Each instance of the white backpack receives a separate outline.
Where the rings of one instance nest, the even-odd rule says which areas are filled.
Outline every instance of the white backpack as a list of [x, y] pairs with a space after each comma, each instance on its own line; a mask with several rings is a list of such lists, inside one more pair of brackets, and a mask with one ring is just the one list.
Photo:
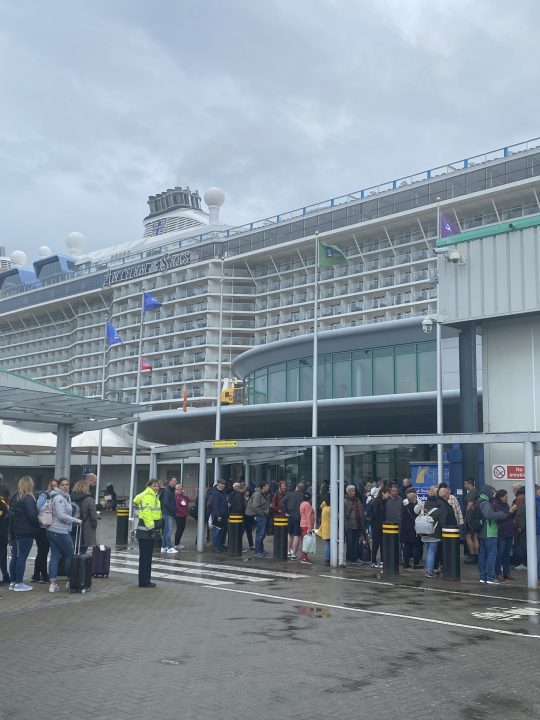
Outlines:
[[38, 512], [38, 519], [39, 523], [42, 528], [47, 528], [51, 526], [53, 521], [52, 499], [48, 494], [44, 504]]
[[415, 530], [418, 535], [425, 535], [430, 536], [434, 535], [435, 528], [437, 524], [431, 516], [436, 509], [437, 508], [433, 508], [429, 513], [423, 513], [416, 517], [415, 522]]

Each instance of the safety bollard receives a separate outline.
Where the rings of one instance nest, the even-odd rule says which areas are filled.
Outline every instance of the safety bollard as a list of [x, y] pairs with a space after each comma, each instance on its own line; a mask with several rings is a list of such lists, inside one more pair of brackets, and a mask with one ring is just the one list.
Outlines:
[[399, 524], [384, 523], [383, 528], [382, 548], [384, 575], [399, 575]]
[[129, 517], [128, 508], [118, 508], [116, 512], [117, 517], [116, 536], [116, 545], [121, 546], [127, 546]]
[[288, 557], [287, 555], [288, 543], [288, 517], [275, 516], [274, 521], [273, 553], [273, 559], [279, 561], [287, 561]]
[[460, 532], [459, 528], [442, 528], [442, 550], [443, 578], [449, 580], [460, 581]]
[[228, 542], [228, 549], [229, 555], [236, 557], [240, 557], [242, 553], [243, 515], [237, 514], [231, 514], [228, 519], [228, 529], [229, 533]]

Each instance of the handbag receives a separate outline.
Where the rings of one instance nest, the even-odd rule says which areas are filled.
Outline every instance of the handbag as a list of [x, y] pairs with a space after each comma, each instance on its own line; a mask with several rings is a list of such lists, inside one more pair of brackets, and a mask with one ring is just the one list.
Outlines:
[[362, 562], [371, 562], [371, 550], [370, 545], [368, 540], [362, 539], [360, 542], [359, 553], [359, 557]]
[[435, 528], [436, 524], [433, 517], [430, 516], [436, 508], [433, 508], [430, 512], [425, 514], [423, 513], [417, 516], [415, 520], [415, 530], [418, 535], [425, 535], [430, 536], [434, 535]]
[[302, 552], [306, 553], [311, 554], [315, 553], [316, 549], [316, 536], [313, 531], [309, 531], [303, 538], [302, 547]]

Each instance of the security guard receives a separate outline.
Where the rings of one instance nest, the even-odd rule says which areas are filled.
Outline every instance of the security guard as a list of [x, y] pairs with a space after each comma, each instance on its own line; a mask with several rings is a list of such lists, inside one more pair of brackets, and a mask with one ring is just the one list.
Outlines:
[[156, 538], [160, 535], [162, 520], [161, 506], [158, 494], [159, 482], [155, 479], [150, 479], [147, 484], [145, 490], [135, 497], [133, 502], [138, 506], [139, 522], [136, 533], [139, 545], [139, 568], [138, 573], [139, 587], [150, 588], [155, 588], [156, 584], [151, 581], [152, 554]]

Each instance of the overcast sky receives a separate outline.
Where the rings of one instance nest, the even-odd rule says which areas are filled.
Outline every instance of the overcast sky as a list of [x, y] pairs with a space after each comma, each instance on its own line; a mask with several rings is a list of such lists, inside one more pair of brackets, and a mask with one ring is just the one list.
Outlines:
[[178, 183], [203, 192], [210, 185], [220, 185], [227, 194], [221, 220], [231, 224], [241, 224], [540, 135], [539, 51], [540, 7], [538, 0], [275, 0], [46, 0], [0, 0], [0, 73], [2, 93], [0, 117], [0, 184], [3, 210], [0, 243], [9, 252], [22, 248], [33, 261], [41, 244], [65, 253], [65, 236], [74, 229], [87, 235], [88, 251], [141, 237], [147, 197]]

